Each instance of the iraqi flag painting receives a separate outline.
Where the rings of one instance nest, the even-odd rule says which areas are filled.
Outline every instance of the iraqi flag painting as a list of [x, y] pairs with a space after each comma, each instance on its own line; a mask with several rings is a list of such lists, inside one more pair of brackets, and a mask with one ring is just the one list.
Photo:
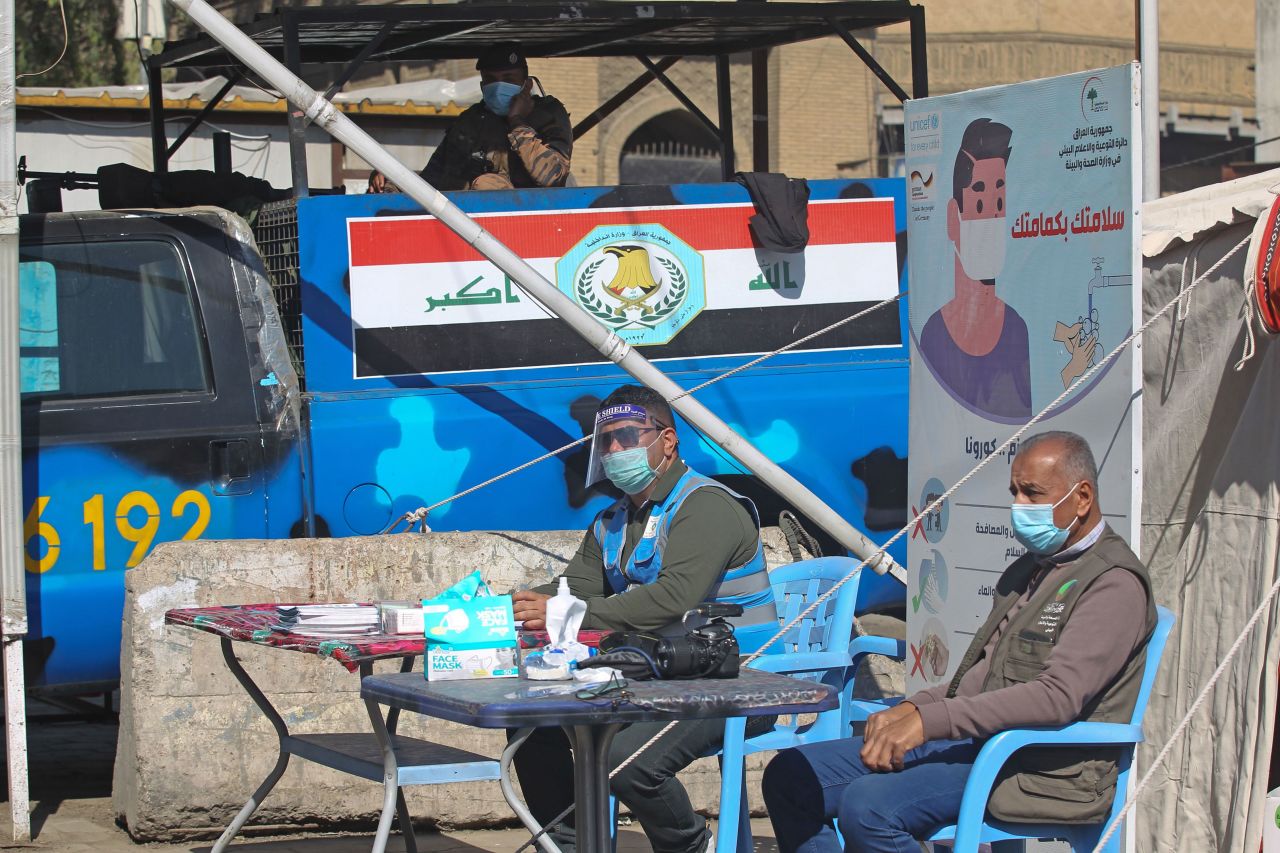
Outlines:
[[[775, 253], [756, 246], [748, 222], [756, 212], [751, 204], [692, 205], [486, 214], [473, 217], [600, 322], [652, 359], [740, 355], [771, 351], [899, 292], [893, 200], [877, 198], [809, 202], [810, 241], [802, 253]], [[348, 219], [351, 306], [356, 378], [580, 364], [605, 361], [602, 356], [432, 216]], [[900, 345], [898, 311], [882, 311], [828, 333], [799, 348], [812, 350]]]

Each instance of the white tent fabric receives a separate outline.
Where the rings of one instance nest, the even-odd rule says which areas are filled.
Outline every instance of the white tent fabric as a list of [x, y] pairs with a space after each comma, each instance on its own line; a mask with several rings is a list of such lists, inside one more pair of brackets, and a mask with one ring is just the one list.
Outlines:
[[[1280, 573], [1280, 345], [1255, 325], [1258, 353], [1237, 371], [1244, 345], [1245, 273], [1254, 259], [1242, 249], [1198, 289], [1172, 320], [1155, 324], [1142, 341], [1144, 378], [1142, 552], [1152, 574], [1157, 600], [1179, 615], [1144, 722], [1147, 742], [1138, 752], [1139, 773], [1145, 772]], [[1257, 851], [1261, 840], [1265, 791], [1272, 745], [1280, 646], [1275, 606], [1255, 628], [1229, 669], [1138, 802], [1135, 850], [1187, 853]], [[1149, 316], [1248, 235], [1275, 198], [1267, 189], [1280, 181], [1279, 171], [1152, 203], [1144, 208], [1144, 312]]]

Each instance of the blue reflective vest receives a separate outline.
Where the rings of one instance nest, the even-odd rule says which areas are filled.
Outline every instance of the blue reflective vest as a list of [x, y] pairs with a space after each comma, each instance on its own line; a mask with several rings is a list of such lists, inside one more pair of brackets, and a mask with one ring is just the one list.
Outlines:
[[[597, 516], [593, 525], [593, 531], [602, 551], [606, 576], [614, 592], [621, 593], [633, 585], [650, 583], [658, 579], [671, 523], [685, 499], [699, 488], [716, 488], [727, 492], [746, 508], [758, 528], [761, 524], [753, 502], [720, 484], [689, 469], [683, 474], [664, 500], [654, 503], [644, 533], [624, 566], [620, 557], [625, 547], [628, 497], [623, 498]], [[707, 593], [704, 603], [712, 602], [742, 604], [744, 615], [730, 619], [742, 653], [752, 653], [777, 632], [779, 624], [762, 545], [758, 538], [755, 553], [745, 564], [728, 568]], [[672, 630], [685, 630], [676, 624]]]

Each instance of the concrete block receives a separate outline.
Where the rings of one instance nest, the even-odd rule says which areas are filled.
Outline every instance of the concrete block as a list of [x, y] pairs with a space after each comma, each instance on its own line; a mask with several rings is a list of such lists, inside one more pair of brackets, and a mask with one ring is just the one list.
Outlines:
[[[497, 591], [543, 583], [556, 578], [581, 541], [581, 531], [560, 532], [456, 532], [323, 540], [175, 542], [164, 544], [126, 576], [120, 727], [113, 788], [113, 809], [136, 841], [163, 841], [216, 836], [269, 772], [277, 756], [275, 732], [224, 666], [217, 637], [163, 623], [169, 608], [257, 602], [325, 602], [412, 598], [438, 592], [478, 567]], [[335, 662], [293, 652], [238, 643], [237, 656], [295, 732], [370, 732], [364, 706], [358, 700], [358, 678]], [[381, 805], [380, 786], [295, 758], [250, 825], [325, 828], [371, 828]], [[488, 827], [514, 821], [495, 782], [416, 787], [407, 793], [414, 817], [445, 827]], [[408, 714], [401, 717], [400, 732], [498, 757], [505, 735]], [[681, 774], [697, 808], [715, 813], [720, 777], [714, 761], [704, 759]], [[765, 530], [771, 566], [790, 561], [777, 529]], [[753, 756], [749, 764], [753, 807], [760, 808], [758, 784], [764, 756]], [[379, 663], [378, 671], [393, 671], [398, 661]]]

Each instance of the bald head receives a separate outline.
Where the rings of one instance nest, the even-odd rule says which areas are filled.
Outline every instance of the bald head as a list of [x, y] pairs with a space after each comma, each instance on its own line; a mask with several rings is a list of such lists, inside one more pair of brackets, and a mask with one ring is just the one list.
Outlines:
[[1067, 478], [1073, 481], [1089, 481], [1096, 487], [1098, 475], [1096, 462], [1087, 441], [1077, 433], [1066, 431], [1047, 431], [1032, 436], [1022, 441], [1018, 448], [1018, 457], [1040, 448], [1040, 453], [1052, 456]]

